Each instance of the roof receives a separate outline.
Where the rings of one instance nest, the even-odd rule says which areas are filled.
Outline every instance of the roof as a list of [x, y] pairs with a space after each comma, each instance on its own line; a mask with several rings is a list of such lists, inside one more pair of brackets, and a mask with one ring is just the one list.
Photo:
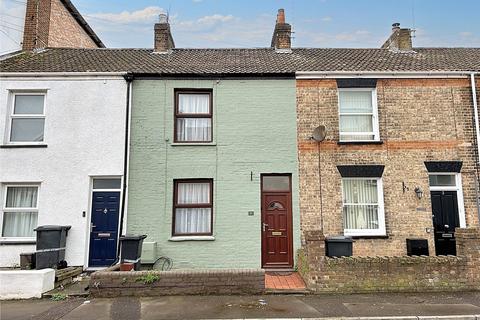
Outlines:
[[174, 49], [169, 53], [154, 53], [152, 49], [99, 49], [54, 48], [36, 53], [25, 53], [0, 61], [0, 72], [130, 72], [138, 74], [179, 75], [191, 74], [195, 75], [276, 74], [290, 74], [300, 71], [310, 71], [331, 72], [338, 71], [383, 72], [387, 71], [398, 72], [425, 72], [480, 71], [480, 48], [415, 48], [413, 52], [393, 52], [386, 49], [358, 49], [294, 48], [291, 53], [279, 53], [270, 48], [242, 49]]
[[105, 46], [98, 36], [97, 35], [89, 25], [83, 17], [70, 0], [60, 0], [61, 2], [78, 23], [92, 40], [99, 48], [105, 48]]

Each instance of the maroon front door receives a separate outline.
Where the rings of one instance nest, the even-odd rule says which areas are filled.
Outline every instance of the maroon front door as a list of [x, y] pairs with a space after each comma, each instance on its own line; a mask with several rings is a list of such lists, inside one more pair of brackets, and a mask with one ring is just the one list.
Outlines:
[[293, 263], [292, 224], [291, 187], [290, 175], [262, 175], [262, 268], [293, 268]]

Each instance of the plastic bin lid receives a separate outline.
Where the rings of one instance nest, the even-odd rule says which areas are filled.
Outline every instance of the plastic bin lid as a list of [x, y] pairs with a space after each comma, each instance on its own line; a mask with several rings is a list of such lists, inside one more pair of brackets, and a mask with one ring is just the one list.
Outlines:
[[331, 236], [333, 237], [328, 237], [325, 239], [329, 242], [353, 242], [353, 239], [351, 237], [343, 236]]
[[122, 236], [121, 235], [120, 240], [142, 240], [146, 238], [148, 236], [146, 235], [127, 235], [129, 234]]
[[63, 230], [67, 230], [71, 229], [71, 226], [52, 225], [45, 225], [43, 226], [39, 226], [33, 230], [36, 231], [48, 231]]

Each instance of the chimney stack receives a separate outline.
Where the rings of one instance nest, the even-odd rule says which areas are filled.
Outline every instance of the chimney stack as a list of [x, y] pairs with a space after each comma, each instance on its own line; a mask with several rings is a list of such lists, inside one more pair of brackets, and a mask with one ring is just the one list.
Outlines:
[[168, 20], [168, 16], [165, 14], [159, 14], [159, 23], [156, 23], [154, 27], [154, 52], [159, 53], [168, 53], [171, 49], [175, 48], [175, 46], [172, 35], [170, 30], [170, 26]]
[[413, 50], [412, 44], [412, 40], [411, 33], [412, 35], [412, 30], [408, 28], [400, 28], [400, 23], [393, 23], [392, 26], [392, 33], [385, 43], [380, 47], [383, 49], [388, 49], [394, 51], [404, 52], [408, 52]]
[[277, 14], [277, 18], [275, 28], [273, 34], [271, 43], [271, 47], [276, 49], [277, 51], [286, 52], [291, 52], [291, 25], [285, 22], [285, 14], [284, 9], [279, 9]]

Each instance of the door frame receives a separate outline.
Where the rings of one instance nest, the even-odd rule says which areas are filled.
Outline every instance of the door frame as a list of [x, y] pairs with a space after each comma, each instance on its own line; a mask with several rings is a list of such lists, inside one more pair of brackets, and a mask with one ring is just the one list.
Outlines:
[[[89, 184], [88, 207], [86, 214], [86, 243], [86, 247], [84, 261], [84, 269], [93, 270], [105, 269], [107, 267], [90, 267], [89, 263], [90, 251], [90, 240], [91, 234], [90, 229], [92, 216], [93, 194], [95, 192], [120, 192], [119, 203], [119, 216], [117, 228], [117, 238], [116, 251], [118, 252], [119, 245], [120, 229], [121, 222], [120, 216], [122, 208], [122, 202], [121, 200], [123, 196], [123, 176], [109, 175], [96, 175], [94, 176], [89, 176], [90, 179]], [[93, 189], [93, 179], [120, 179], [121, 184], [119, 189]]]
[[[460, 228], [466, 228], [466, 221], [464, 201], [462, 185], [462, 180], [461, 173], [451, 172], [429, 172], [428, 175], [446, 175], [455, 176], [455, 186], [432, 186], [431, 187], [429, 183], [429, 191], [456, 191], [457, 195], [457, 200], [459, 220]], [[433, 218], [432, 223], [433, 225]]]
[[[293, 210], [292, 173], [261, 173], [260, 176], [260, 210], [261, 208], [260, 217], [261, 253], [261, 268], [266, 270], [273, 269], [283, 269], [290, 270], [294, 268], [294, 251], [293, 242]], [[285, 176], [289, 178], [289, 188], [288, 193], [290, 194], [289, 209], [290, 213], [290, 217], [287, 221], [287, 230], [289, 241], [289, 254], [288, 265], [275, 267], [277, 266], [268, 267], [270, 266], [265, 267], [264, 254], [263, 255], [264, 246], [263, 225], [264, 220], [263, 185], [263, 176]], [[265, 193], [276, 193], [283, 194], [288, 192], [286, 191], [265, 191]]]

